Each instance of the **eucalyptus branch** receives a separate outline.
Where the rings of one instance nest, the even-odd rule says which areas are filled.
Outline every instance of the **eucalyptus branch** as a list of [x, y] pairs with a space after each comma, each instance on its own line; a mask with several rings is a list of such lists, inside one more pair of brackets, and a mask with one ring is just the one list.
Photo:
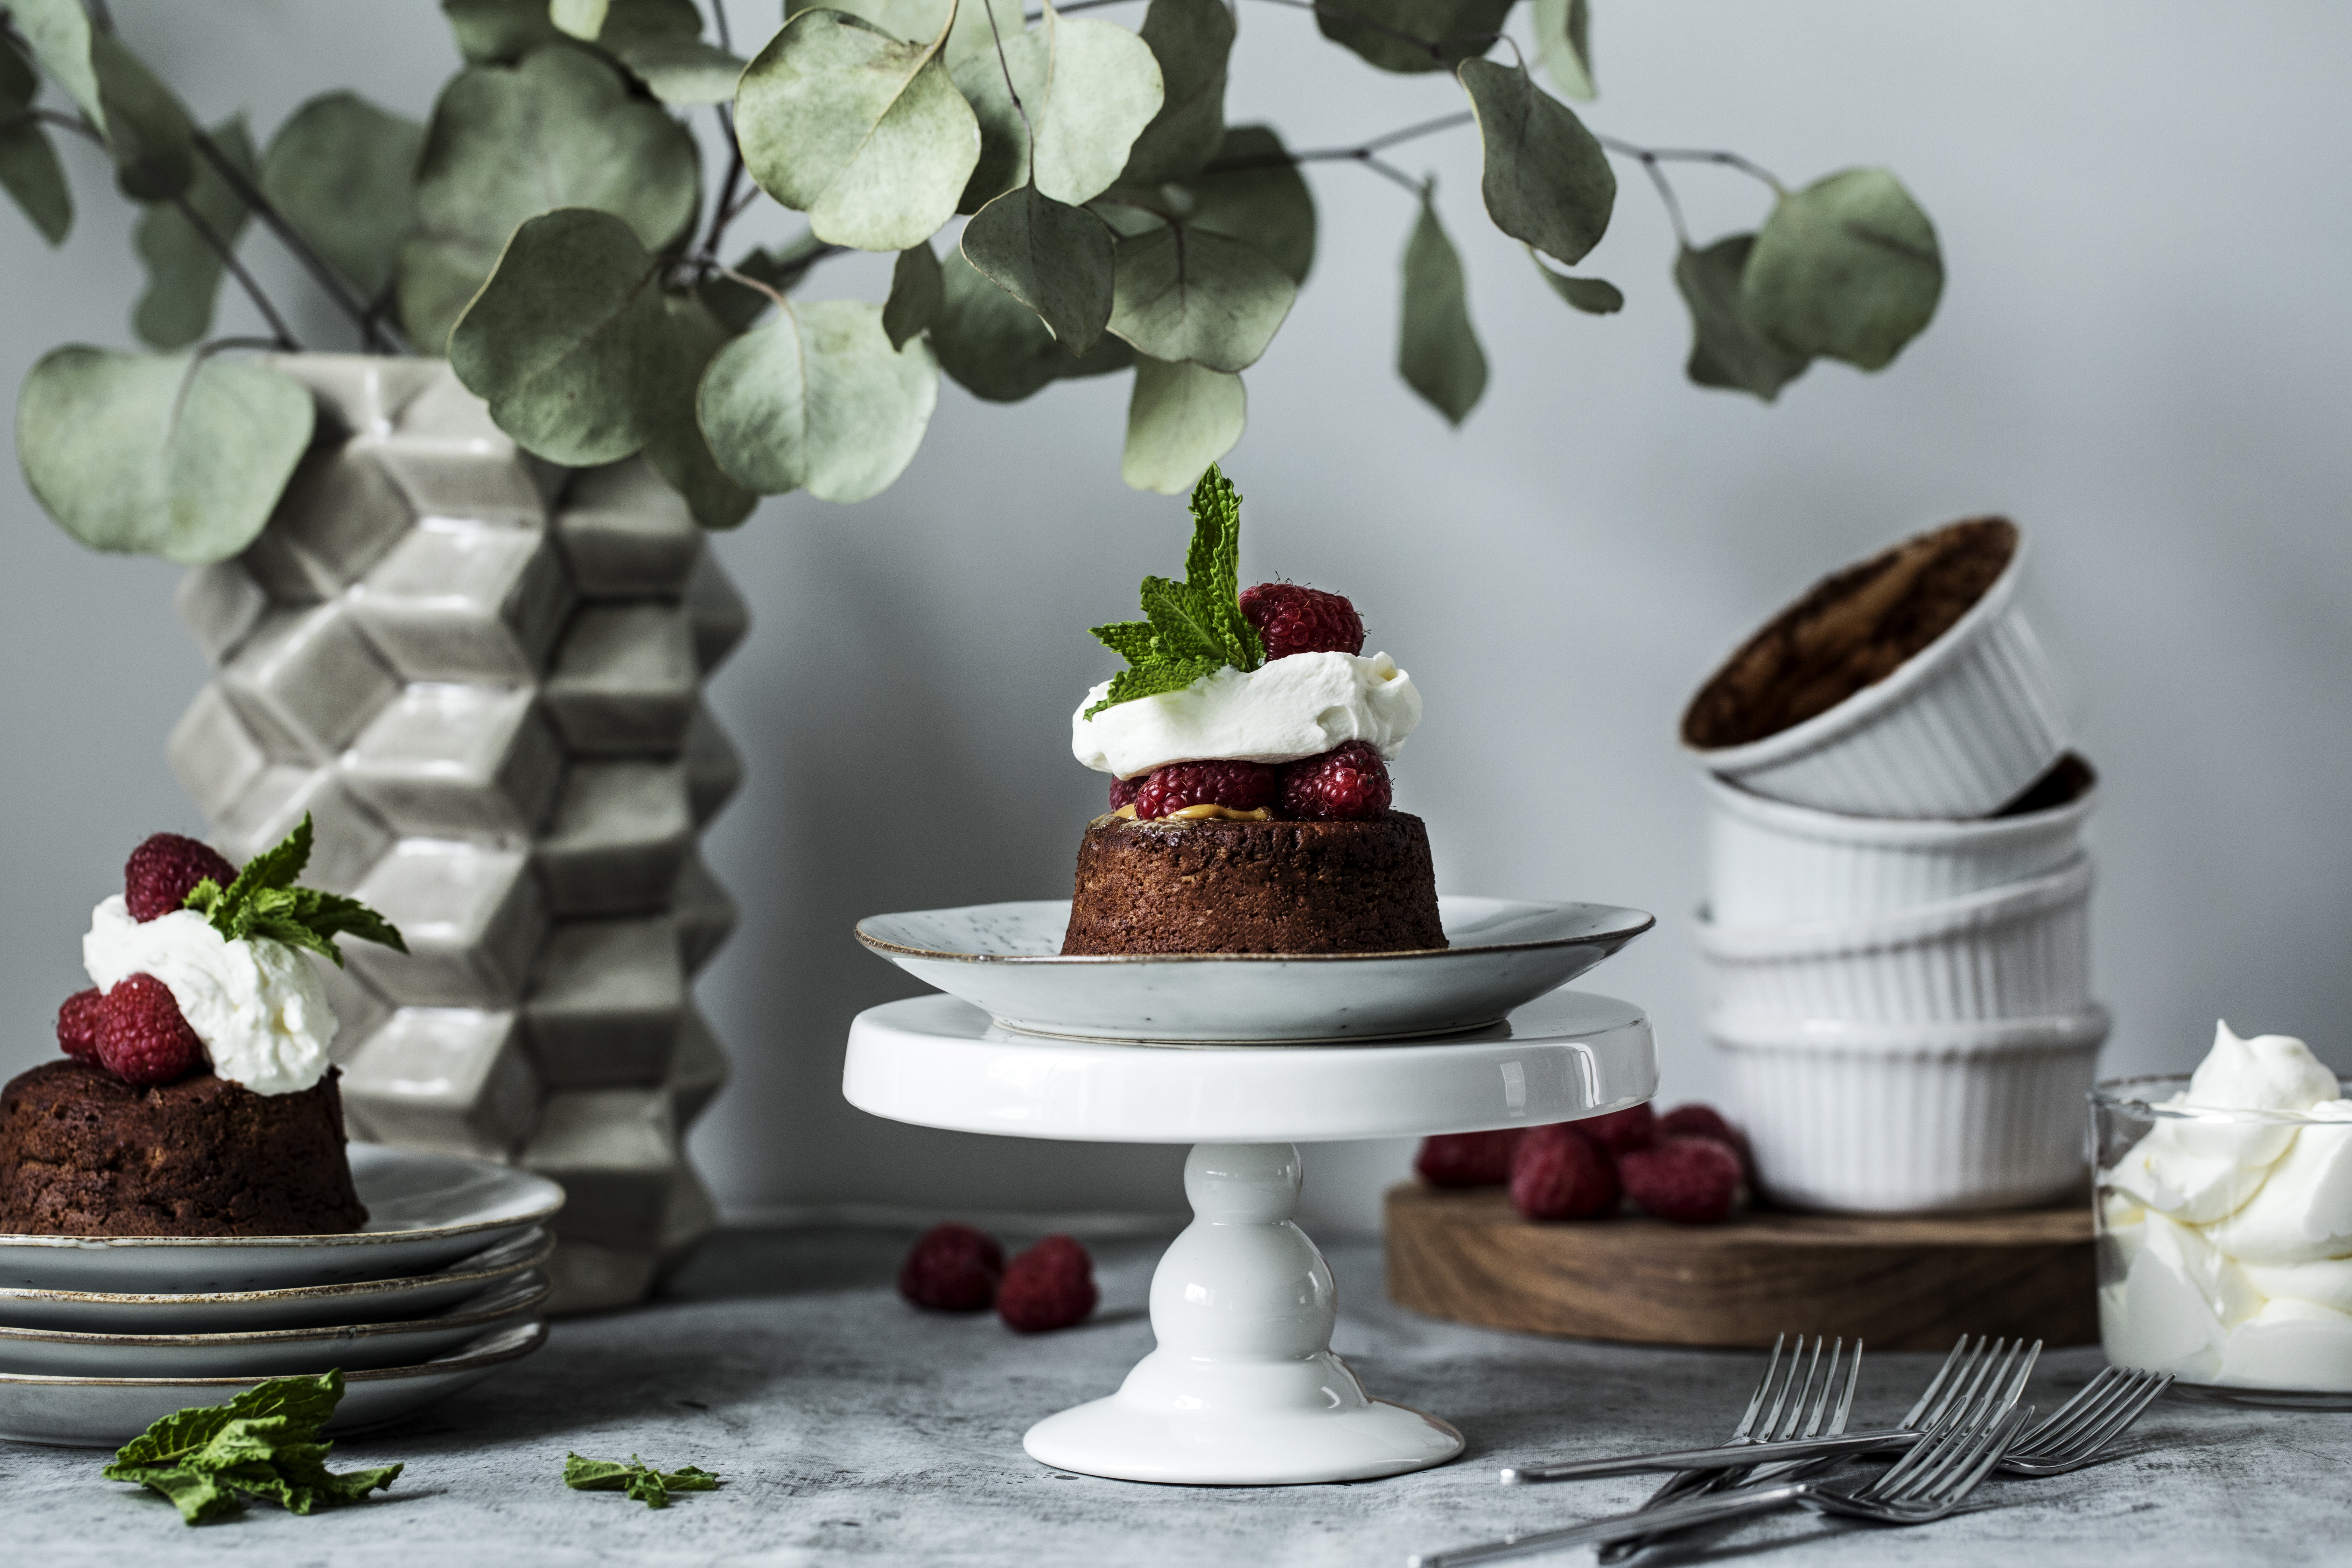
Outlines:
[[1028, 155], [1028, 184], [1034, 184], [1035, 132], [1020, 96], [1013, 82], [1000, 27], [993, 5], [987, 0], [980, 0], [989, 22], [995, 52], [1010, 99], [1023, 122]]
[[56, 110], [34, 108], [0, 119], [0, 134], [32, 123], [46, 124], [80, 135], [101, 147], [105, 145], [105, 138], [84, 120], [77, 116], [69, 116]]
[[758, 279], [720, 263], [712, 262], [710, 266], [712, 271], [738, 284], [753, 289], [769, 297], [777, 306], [789, 310], [789, 303], [784, 294], [774, 287]]
[[1653, 170], [1662, 162], [1698, 163], [1734, 168], [1762, 182], [1780, 196], [1787, 196], [1787, 188], [1770, 172], [1740, 154], [1724, 151], [1691, 149], [1651, 149], [1608, 135], [1596, 133], [1596, 140], [1608, 151], [1638, 159]]
[[730, 147], [729, 165], [713, 206], [711, 222], [698, 253], [704, 258], [715, 258], [726, 227], [748, 206], [751, 197], [748, 194], [740, 203], [736, 193], [745, 169], [740, 147], [734, 135], [731, 118], [725, 105], [717, 106]]
[[725, 0], [712, 0], [712, 8], [721, 47], [732, 54], [731, 35]]
[[266, 226], [342, 312], [360, 329], [365, 347], [374, 352], [394, 353], [397, 347], [370, 309], [315, 252], [242, 169], [222, 153], [210, 136], [200, 130], [194, 132], [194, 145], [244, 205]]
[[278, 347], [298, 353], [302, 348], [257, 283], [224, 238], [184, 195], [171, 197], [171, 202], [245, 290], [276, 336]]

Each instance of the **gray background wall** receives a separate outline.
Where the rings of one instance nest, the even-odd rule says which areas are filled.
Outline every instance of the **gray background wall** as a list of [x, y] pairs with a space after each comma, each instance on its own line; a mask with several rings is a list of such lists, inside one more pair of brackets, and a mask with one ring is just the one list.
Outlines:
[[[2241, 1028], [2294, 1031], [2352, 1070], [2352, 837], [2343, 822], [2352, 745], [2352, 440], [2347, 440], [2352, 107], [2340, 88], [2352, 11], [2319, 4], [1817, 4], [1606, 0], [1598, 9], [1599, 128], [1657, 144], [1737, 147], [1795, 183], [1856, 162], [1893, 165], [1935, 216], [1952, 278], [1938, 321], [1885, 374], [1819, 365], [1771, 406], [1686, 385], [1666, 220], [1633, 168], [1596, 269], [1626, 288], [1626, 312], [1600, 321], [1562, 310], [1477, 209], [1475, 142], [1462, 132], [1396, 150], [1406, 169], [1435, 172], [1495, 373], [1485, 405], [1455, 434], [1393, 378], [1394, 274], [1412, 208], [1403, 192], [1344, 164], [1313, 172], [1324, 226], [1315, 278], [1250, 388], [1251, 430], [1227, 465], [1248, 498], [1244, 570], [1347, 591], [1425, 692], [1428, 717], [1399, 769], [1401, 803], [1428, 817], [1448, 889], [1625, 902], [1657, 910], [1661, 929], [1593, 978], [1654, 1016], [1669, 1100], [1708, 1096], [1717, 1079], [1698, 1024], [1687, 914], [1701, 890], [1699, 797], [1672, 742], [1679, 704], [1728, 645], [1809, 579], [1905, 531], [1977, 510], [2010, 511], [2033, 540], [2032, 606], [2071, 675], [2086, 747], [2105, 773], [2095, 962], [2118, 1026], [2104, 1065], [2119, 1073], [2189, 1065], [2223, 1014]], [[946, 388], [925, 449], [893, 490], [856, 509], [784, 497], [719, 544], [759, 618], [714, 698], [749, 757], [751, 781], [710, 842], [745, 921], [702, 988], [737, 1071], [695, 1147], [734, 1213], [875, 1204], [929, 1212], [1171, 1209], [1179, 1152], [984, 1141], [879, 1123], [838, 1100], [839, 1046], [850, 1014], [911, 987], [847, 940], [868, 911], [1058, 894], [1100, 783], [1066, 756], [1066, 713], [1111, 663], [1082, 628], [1129, 611], [1138, 576], [1173, 566], [1186, 527], [1178, 503], [1126, 491], [1116, 474], [1125, 384], [1098, 381], [1004, 409]], [[144, 832], [198, 826], [162, 765], [161, 741], [204, 673], [171, 614], [169, 568], [86, 553], [45, 520], [14, 476], [0, 483], [0, 1072], [44, 1058], [89, 909]], [[207, 119], [246, 108], [263, 134], [311, 92], [345, 84], [421, 119], [455, 58], [435, 5], [116, 3], [125, 31]], [[58, 342], [129, 344], [128, 216], [92, 157], [69, 151], [81, 222], [60, 252], [0, 217], [0, 389]], [[1290, 11], [1244, 5], [1231, 112], [1272, 120], [1294, 146], [1344, 144], [1459, 104], [1445, 79], [1379, 79]], [[1321, 1224], [1368, 1223], [1409, 1144], [1337, 1149], [1312, 1162], [1310, 1215]], [[1677, 174], [1701, 239], [1760, 219], [1763, 193], [1735, 174]], [[339, 342], [280, 257], [256, 239], [246, 251], [319, 343]], [[883, 271], [862, 258], [827, 266], [809, 291], [881, 298]], [[226, 294], [224, 331], [251, 320]], [[747, 32], [773, 11], [738, 3]]]

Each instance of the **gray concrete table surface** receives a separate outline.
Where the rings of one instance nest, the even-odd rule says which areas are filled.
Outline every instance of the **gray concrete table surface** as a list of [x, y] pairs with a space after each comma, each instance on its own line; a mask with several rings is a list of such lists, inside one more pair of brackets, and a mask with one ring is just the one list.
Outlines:
[[[378, 1500], [299, 1518], [260, 1505], [225, 1523], [187, 1529], [160, 1497], [100, 1479], [103, 1453], [0, 1444], [0, 1559], [25, 1565], [239, 1563], [453, 1568], [479, 1564], [950, 1564], [986, 1568], [1170, 1564], [1398, 1568], [1407, 1553], [1541, 1529], [1636, 1505], [1654, 1477], [1505, 1490], [1494, 1479], [1500, 1464], [1719, 1441], [1762, 1366], [1758, 1353], [1654, 1350], [1486, 1331], [1415, 1317], [1384, 1300], [1375, 1244], [1327, 1247], [1342, 1294], [1336, 1345], [1376, 1393], [1445, 1415], [1468, 1436], [1467, 1454], [1447, 1468], [1381, 1481], [1283, 1489], [1165, 1488], [1067, 1476], [1034, 1464], [1019, 1447], [1024, 1427], [1055, 1409], [1108, 1393], [1152, 1342], [1144, 1302], [1160, 1241], [1117, 1241], [1096, 1247], [1104, 1301], [1093, 1321], [1071, 1331], [1024, 1338], [989, 1315], [934, 1316], [904, 1306], [891, 1286], [908, 1236], [873, 1229], [723, 1233], [654, 1305], [559, 1324], [545, 1351], [429, 1412], [338, 1445], [336, 1468], [404, 1460], [408, 1469]], [[1781, 1568], [1830, 1564], [2352, 1563], [2352, 1415], [2257, 1410], [2168, 1399], [2153, 1409], [2116, 1459], [2062, 1479], [1989, 1481], [1965, 1514], [1900, 1532], [1794, 1512], [1639, 1558], [1659, 1565], [1753, 1554]], [[729, 1484], [656, 1512], [614, 1493], [572, 1493], [558, 1479], [566, 1450], [718, 1471]], [[1854, 1425], [1892, 1422], [1934, 1370], [1932, 1354], [1867, 1356]], [[2027, 1398], [2052, 1409], [2103, 1364], [2095, 1348], [2046, 1354]], [[1533, 1561], [1590, 1564], [1585, 1548]]]

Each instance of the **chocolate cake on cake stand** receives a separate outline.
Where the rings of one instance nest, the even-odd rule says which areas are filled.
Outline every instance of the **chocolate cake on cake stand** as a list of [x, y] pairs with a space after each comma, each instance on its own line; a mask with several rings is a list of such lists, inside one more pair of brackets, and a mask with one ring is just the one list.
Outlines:
[[[893, 1002], [858, 1015], [849, 1033], [843, 1093], [854, 1106], [891, 1120], [969, 1132], [1074, 1141], [1192, 1144], [1183, 1180], [1195, 1219], [1162, 1257], [1150, 1289], [1150, 1315], [1158, 1344], [1114, 1394], [1048, 1417], [1028, 1431], [1024, 1447], [1039, 1462], [1093, 1476], [1182, 1485], [1281, 1485], [1375, 1479], [1444, 1463], [1463, 1451], [1462, 1436], [1440, 1418], [1372, 1396], [1328, 1345], [1338, 1304], [1329, 1268], [1292, 1218], [1304, 1168], [1297, 1144], [1546, 1124], [1621, 1110], [1653, 1096], [1657, 1074], [1649, 1022], [1633, 1004], [1554, 987], [1648, 929], [1643, 913], [1598, 906], [1445, 900], [1452, 948], [1414, 954], [1188, 955], [1181, 959], [1061, 958], [1037, 939], [1052, 922], [1052, 905], [1006, 905], [871, 918], [858, 928], [865, 945], [958, 994]], [[1020, 1028], [961, 997], [1019, 1003]], [[1234, 981], [1262, 999], [1254, 1018], [1234, 1016]], [[1447, 994], [1459, 1016], [1427, 1024], [1431, 994]]]

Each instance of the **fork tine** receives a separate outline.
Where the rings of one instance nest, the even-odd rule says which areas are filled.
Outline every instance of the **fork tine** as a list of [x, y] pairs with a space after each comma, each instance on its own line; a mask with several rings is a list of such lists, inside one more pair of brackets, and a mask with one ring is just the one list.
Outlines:
[[2054, 1453], [2069, 1447], [2083, 1432], [2103, 1421], [2115, 1405], [2128, 1398], [2135, 1385], [2131, 1375], [2110, 1366], [2103, 1369], [2081, 1391], [2021, 1440], [2021, 1447], [2038, 1453]]
[[2078, 1446], [2078, 1451], [2085, 1455], [2097, 1452], [2131, 1426], [2172, 1382], [2169, 1374], [2140, 1373], [2142, 1381], [2133, 1387], [2110, 1413], [2106, 1421], [2097, 1429], [2084, 1437]]
[[1769, 1414], [1759, 1428], [1763, 1440], [1771, 1440], [1780, 1434], [1785, 1412], [1789, 1408], [1791, 1394], [1797, 1391], [1805, 1352], [1805, 1337], [1800, 1334], [1792, 1350], [1789, 1367], [1776, 1394]]
[[1956, 1369], [1965, 1366], [1969, 1359], [1969, 1335], [1963, 1333], [1917, 1401], [1897, 1425], [1901, 1428], [1912, 1428], [1920, 1425], [1929, 1407], [1950, 1380], [1956, 1376]]
[[1997, 1419], [1987, 1422], [1982, 1431], [1973, 1435], [1963, 1454], [1955, 1456], [1960, 1462], [1923, 1500], [1928, 1506], [1948, 1510], [1967, 1495], [2001, 1458], [2033, 1416], [2032, 1406], [2007, 1410]]
[[1856, 1390], [1864, 1346], [1859, 1336], [1847, 1370], [1847, 1379], [1836, 1407], [1831, 1428], [1832, 1433], [1843, 1433], [1845, 1429]]
[[1830, 1363], [1803, 1429], [1803, 1436], [1809, 1438], [1820, 1436], [1832, 1398], [1839, 1382], [1839, 1373], [1843, 1352], [1843, 1341], [1841, 1335], [1833, 1343]]
[[[1954, 1425], [1977, 1434], [2012, 1413], [2040, 1353], [2041, 1341], [2029, 1346], [2014, 1342], [1992, 1375], [1983, 1380], [1982, 1389], [1956, 1414]], [[1969, 1444], [1948, 1444], [1936, 1455], [1924, 1458], [1902, 1477], [1899, 1486], [1883, 1483], [1877, 1495], [1888, 1500], [1916, 1501], [1935, 1496], [1950, 1477], [1971, 1462], [1975, 1449]], [[1914, 1449], [1914, 1457], [1929, 1445], [1924, 1440]]]
[[1884, 1500], [1904, 1494], [1913, 1478], [1936, 1459], [1953, 1433], [1964, 1426], [1965, 1409], [1948, 1408], [1923, 1431], [1923, 1436], [1882, 1475], [1857, 1489], [1856, 1496]]
[[1759, 1382], [1734, 1432], [1734, 1440], [1746, 1438], [1752, 1431], [1779, 1371], [1784, 1343], [1787, 1337], [1785, 1332], [1776, 1336], [1768, 1365]]
[[[1820, 1374], [1824, 1339], [1815, 1334], [1801, 1384], [1795, 1389], [1795, 1397], [1789, 1402], [1785, 1415], [1772, 1434], [1775, 1440], [1789, 1440], [1794, 1437], [1802, 1419], [1806, 1405], [1812, 1397], [1817, 1378]], [[1792, 1367], [1791, 1384], [1796, 1384]]]
[[1922, 1401], [1928, 1405], [1917, 1425], [1922, 1431], [1934, 1426], [1964, 1403], [1972, 1389], [1978, 1386], [2006, 1342], [1979, 1335], [1972, 1350], [1952, 1368], [1952, 1375], [1943, 1385], [1932, 1402]]

